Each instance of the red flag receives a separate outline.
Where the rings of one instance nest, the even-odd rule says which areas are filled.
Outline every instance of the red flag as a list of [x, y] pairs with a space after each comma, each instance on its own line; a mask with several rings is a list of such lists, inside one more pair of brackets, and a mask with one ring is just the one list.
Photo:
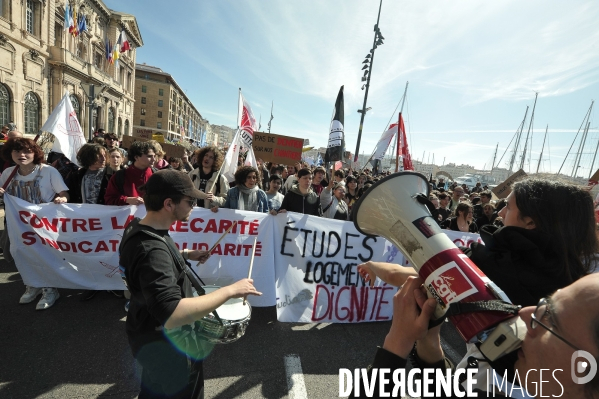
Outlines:
[[404, 125], [402, 114], [400, 112], [399, 117], [399, 130], [398, 134], [399, 140], [399, 144], [397, 147], [397, 156], [402, 156], [403, 162], [403, 170], [414, 170], [412, 163], [411, 158], [408, 147], [407, 138]]

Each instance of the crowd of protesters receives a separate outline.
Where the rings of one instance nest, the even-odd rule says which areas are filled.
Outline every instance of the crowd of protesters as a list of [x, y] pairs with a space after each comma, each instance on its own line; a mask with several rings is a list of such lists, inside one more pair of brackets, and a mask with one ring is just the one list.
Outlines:
[[[160, 169], [170, 168], [188, 174], [194, 185], [206, 196], [197, 205], [218, 213], [219, 208], [245, 210], [273, 214], [293, 212], [346, 221], [352, 220], [352, 208], [358, 199], [376, 182], [391, 172], [374, 175], [369, 168], [359, 171], [349, 169], [327, 170], [323, 167], [300, 162], [289, 165], [266, 163], [259, 159], [258, 168], [243, 165], [244, 161], [240, 156], [234, 181], [229, 182], [221, 172], [224, 159], [224, 152], [214, 146], [207, 146], [191, 152], [185, 150], [184, 156], [166, 159], [160, 143], [153, 141], [135, 141], [126, 151], [119, 147], [118, 137], [113, 133], [100, 132], [79, 150], [77, 157], [80, 168], [61, 154], [50, 153], [47, 160], [54, 168], [46, 168], [42, 150], [34, 141], [23, 137], [18, 131], [6, 132], [10, 138], [2, 148], [3, 161], [1, 181], [14, 180], [3, 190], [33, 203], [52, 202], [64, 202], [111, 205], [139, 205], [144, 203], [142, 187], [153, 173]], [[493, 201], [489, 188], [478, 183], [474, 188], [447, 182], [441, 177], [438, 181], [430, 176], [429, 210], [441, 228], [477, 234], [484, 225], [502, 226], [502, 212], [506, 204], [505, 200]], [[58, 291], [47, 289], [28, 289], [21, 299], [22, 303], [32, 302], [43, 290], [44, 298], [49, 290], [58, 299]], [[43, 298], [37, 309], [45, 309], [53, 304], [53, 299]], [[7, 235], [0, 242], [6, 256], [9, 251]], [[18, 184], [30, 184], [32, 189], [19, 188]], [[95, 292], [88, 292], [82, 299], [90, 299]], [[9, 176], [18, 165], [18, 173]]]

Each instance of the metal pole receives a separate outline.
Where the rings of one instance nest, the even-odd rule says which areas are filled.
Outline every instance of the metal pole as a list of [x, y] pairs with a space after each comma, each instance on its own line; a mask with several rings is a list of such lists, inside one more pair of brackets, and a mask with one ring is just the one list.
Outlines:
[[382, 6], [382, 0], [380, 0], [379, 10], [377, 20], [375, 27], [375, 33], [373, 42], [373, 46], [371, 50], [370, 66], [365, 89], [365, 93], [363, 105], [361, 112], [361, 116], [358, 135], [357, 142], [354, 159], [354, 162], [357, 162], [358, 158], [360, 144], [361, 140], [361, 136], [363, 128], [363, 124], [366, 112], [367, 98], [369, 90], [370, 79], [372, 74], [374, 56], [378, 34], [378, 28], [380, 17], [381, 10]]
[[88, 133], [90, 142], [93, 138], [93, 130], [92, 126], [93, 120], [93, 101], [95, 96], [94, 95], [94, 85], [90, 85], [89, 87], [88, 100], [89, 111], [88, 122], [89, 124], [88, 129]]
[[545, 143], [546, 141], [548, 129], [548, 125], [547, 123], [546, 130], [543, 143], [541, 152], [538, 163], [536, 171], [537, 175], [539, 172], [539, 170], [542, 159], [544, 148]]

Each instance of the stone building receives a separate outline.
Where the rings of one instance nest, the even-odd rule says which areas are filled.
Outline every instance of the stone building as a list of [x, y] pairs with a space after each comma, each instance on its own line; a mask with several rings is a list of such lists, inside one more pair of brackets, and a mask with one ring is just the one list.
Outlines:
[[[80, 14], [86, 16], [87, 30], [75, 38], [64, 28], [65, 0], [0, 0], [0, 123], [13, 120], [24, 133], [36, 134], [67, 89], [86, 136], [90, 130], [89, 119], [89, 101], [80, 83], [94, 84], [95, 96], [92, 102], [92, 114], [91, 131], [101, 128], [120, 134], [130, 134], [133, 114], [136, 47], [142, 47], [143, 42], [134, 16], [110, 10], [101, 0], [76, 0], [69, 2]], [[126, 33], [131, 49], [122, 55], [116, 64], [107, 63], [105, 40], [115, 43], [122, 29]]]
[[134, 135], [161, 134], [168, 140], [191, 140], [198, 145], [201, 133], [209, 125], [208, 121], [203, 119], [201, 115], [172, 76], [157, 67], [144, 64], [136, 64], [136, 73], [135, 102], [133, 122]]

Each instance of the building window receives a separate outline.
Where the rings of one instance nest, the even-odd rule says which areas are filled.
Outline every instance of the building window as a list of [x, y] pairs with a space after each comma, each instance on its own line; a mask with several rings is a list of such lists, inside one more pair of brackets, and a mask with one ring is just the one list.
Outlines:
[[25, 97], [24, 117], [25, 123], [25, 133], [30, 134], [36, 134], [39, 128], [39, 112], [40, 108], [38, 99], [36, 95], [32, 92], [28, 92]]
[[0, 16], [5, 17], [3, 18], [8, 18], [8, 6], [9, 0], [0, 0]]
[[26, 0], [26, 28], [27, 32], [33, 35], [36, 34], [35, 27], [35, 15], [36, 7], [37, 5], [34, 0]]
[[145, 120], [141, 119], [140, 122], [140, 126], [145, 126]]
[[74, 110], [77, 116], [77, 118], [81, 125], [81, 121], [80, 116], [81, 116], [80, 111], [80, 104], [77, 97], [74, 95], [70, 95], [69, 97], [72, 104]]
[[123, 136], [122, 135], [122, 120], [119, 116], [118, 121], [118, 128], [117, 132], [119, 137]]
[[124, 85], [125, 81], [124, 83], [125, 75], [125, 71], [124, 67], [120, 67], [119, 70], [119, 83], [122, 85]]
[[146, 109], [145, 108], [141, 108], [141, 115], [146, 115]]
[[157, 129], [162, 129], [162, 123], [161, 122], [157, 122]]
[[132, 91], [132, 73], [130, 72], [128, 72], [127, 79], [127, 89], [128, 91]]
[[0, 84], [0, 126], [4, 126], [10, 122], [10, 97], [8, 91], [4, 85]]
[[159, 107], [163, 107], [163, 100], [158, 100], [158, 105]]
[[141, 97], [141, 102], [142, 104], [146, 104], [146, 97]]
[[147, 91], [147, 86], [143, 85], [142, 86], [141, 91], [144, 93], [148, 92]]
[[[63, 28], [60, 24], [56, 23], [54, 32], [55, 36], [54, 41], [54, 46], [57, 47], [61, 47], [62, 45], [62, 40]], [[4, 0], [0, 0], [0, 9], [2, 6], [2, 4]]]
[[159, 96], [163, 96], [164, 94], [164, 90], [163, 89], [159, 89]]
[[162, 118], [162, 111], [158, 111], [158, 118]]
[[101, 53], [95, 52], [94, 55], [94, 65], [97, 67], [95, 68], [102, 69], [103, 67], [104, 57]]
[[125, 121], [124, 130], [124, 135], [128, 135], [129, 133], [129, 121], [127, 120]]
[[108, 111], [108, 132], [110, 133], [114, 133], [115, 131], [115, 117], [114, 113], [113, 108], [109, 108]]

